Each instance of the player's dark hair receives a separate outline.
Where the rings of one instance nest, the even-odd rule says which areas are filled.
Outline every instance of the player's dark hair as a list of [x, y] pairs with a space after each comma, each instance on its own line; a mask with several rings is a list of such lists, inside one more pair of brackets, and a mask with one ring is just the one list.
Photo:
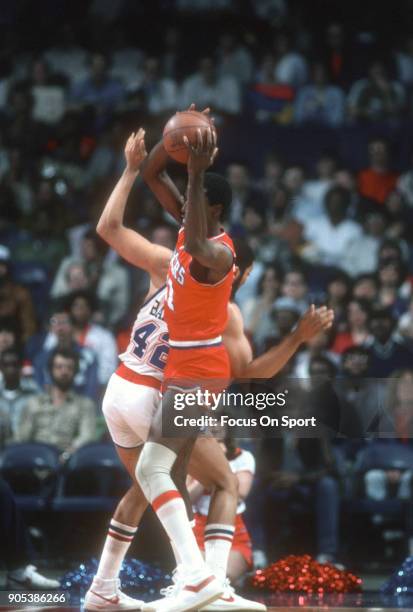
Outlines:
[[248, 244], [245, 239], [238, 238], [234, 238], [233, 241], [235, 252], [235, 265], [239, 268], [241, 277], [246, 269], [253, 265], [254, 261], [254, 252]]
[[222, 211], [220, 217], [221, 220], [225, 220], [229, 210], [232, 200], [232, 190], [228, 181], [222, 176], [212, 172], [207, 172], [204, 177], [204, 187], [209, 205], [222, 205]]

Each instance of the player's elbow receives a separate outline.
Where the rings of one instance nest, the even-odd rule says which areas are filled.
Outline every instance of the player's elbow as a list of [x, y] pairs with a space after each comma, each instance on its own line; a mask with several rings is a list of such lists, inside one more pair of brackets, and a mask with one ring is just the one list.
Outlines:
[[108, 243], [111, 237], [121, 228], [121, 224], [117, 221], [113, 220], [107, 221], [109, 220], [100, 219], [96, 227], [96, 231], [99, 236]]
[[107, 235], [108, 230], [106, 222], [105, 222], [101, 219], [100, 219], [96, 227], [96, 231], [99, 236], [103, 239], [105, 239]]
[[148, 163], [148, 158], [146, 158], [141, 165], [140, 170], [141, 176], [145, 183], [149, 186], [155, 182], [160, 180], [166, 172], [164, 170], [160, 170], [160, 171], [153, 167], [152, 163]]

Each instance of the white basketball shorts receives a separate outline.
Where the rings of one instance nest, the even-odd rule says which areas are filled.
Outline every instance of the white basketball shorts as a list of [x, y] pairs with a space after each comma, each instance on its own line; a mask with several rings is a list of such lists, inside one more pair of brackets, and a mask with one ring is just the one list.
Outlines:
[[150, 425], [161, 400], [161, 392], [157, 389], [131, 382], [113, 373], [110, 379], [103, 400], [102, 409], [112, 440], [117, 446], [125, 448], [135, 448], [141, 445], [146, 441], [149, 434]]

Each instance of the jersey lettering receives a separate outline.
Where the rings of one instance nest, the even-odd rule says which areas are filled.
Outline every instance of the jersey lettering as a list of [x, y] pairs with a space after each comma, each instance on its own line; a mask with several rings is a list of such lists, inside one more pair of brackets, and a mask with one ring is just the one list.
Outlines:
[[154, 317], [161, 320], [163, 319], [164, 309], [164, 300], [155, 300], [155, 302], [151, 309], [149, 314]]
[[157, 328], [155, 323], [150, 322], [136, 329], [134, 334], [133, 339], [135, 346], [134, 353], [138, 358], [142, 358], [146, 350], [149, 337], [150, 337]]
[[143, 305], [138, 314], [132, 330], [129, 344], [125, 352], [120, 355], [120, 360], [130, 369], [140, 374], [151, 376], [161, 380], [166, 363], [169, 346], [168, 342], [167, 325], [163, 318], [166, 298], [166, 287], [162, 287], [148, 300]]
[[156, 323], [149, 322], [136, 329], [133, 338], [135, 348], [133, 352], [136, 357], [147, 362], [157, 369], [163, 371], [166, 365], [167, 356], [169, 351], [169, 345], [168, 343], [169, 337], [167, 333], [163, 334], [155, 345], [154, 349], [146, 354], [148, 347], [148, 345], [151, 350], [153, 347], [150, 341], [151, 336], [160, 328]]
[[169, 350], [169, 346], [168, 342], [169, 340], [169, 336], [167, 333], [162, 335], [161, 339], [161, 343], [156, 346], [149, 360], [152, 365], [162, 371], [163, 371], [166, 365], [167, 358]]
[[181, 286], [184, 284], [185, 272], [185, 268], [180, 264], [179, 257], [179, 252], [175, 251], [170, 264], [170, 269], [173, 276], [176, 280]]
[[167, 279], [167, 284], [166, 301], [169, 309], [173, 311], [174, 310], [173, 295], [173, 286], [172, 282], [170, 278]]

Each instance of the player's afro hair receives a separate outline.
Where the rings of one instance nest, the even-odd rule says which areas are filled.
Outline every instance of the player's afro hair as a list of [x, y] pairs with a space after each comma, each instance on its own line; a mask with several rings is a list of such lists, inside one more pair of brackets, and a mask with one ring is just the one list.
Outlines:
[[209, 205], [222, 205], [221, 221], [225, 219], [228, 213], [232, 200], [232, 190], [228, 181], [222, 176], [212, 172], [207, 172], [204, 177], [204, 187], [207, 197]]

